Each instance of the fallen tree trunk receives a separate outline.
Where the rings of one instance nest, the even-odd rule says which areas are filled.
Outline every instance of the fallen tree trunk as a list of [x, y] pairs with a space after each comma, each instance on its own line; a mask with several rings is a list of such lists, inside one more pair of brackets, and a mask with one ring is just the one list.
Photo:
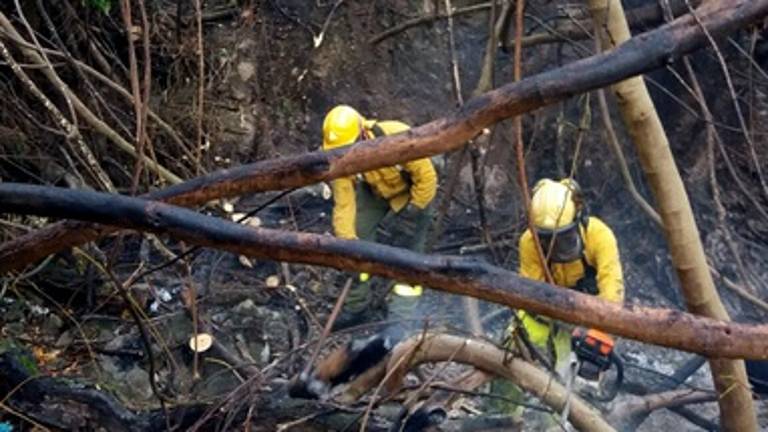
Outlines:
[[[367, 143], [331, 152], [316, 152], [257, 163], [220, 171], [147, 195], [148, 199], [165, 200], [178, 205], [191, 206], [203, 204], [213, 199], [269, 190], [292, 188], [446, 152], [458, 148], [485, 128], [501, 120], [535, 110], [575, 95], [608, 85], [662, 66], [706, 44], [706, 38], [693, 17], [689, 14], [657, 29], [635, 37], [611, 52], [598, 55], [509, 84], [472, 99], [451, 115], [412, 129], [405, 133], [375, 139]], [[114, 230], [92, 224], [66, 222], [57, 224], [0, 245], [0, 272], [21, 268], [50, 254], [94, 240]], [[768, 14], [768, 0], [724, 0], [707, 3], [696, 11], [711, 34], [718, 35], [736, 30]]]
[[403, 281], [423, 284], [442, 291], [468, 296], [549, 316], [566, 322], [598, 328], [610, 333], [663, 346], [699, 353], [710, 357], [768, 359], [768, 325], [748, 325], [723, 322], [678, 311], [629, 305], [623, 306], [601, 300], [596, 297], [523, 278], [514, 273], [471, 258], [421, 254], [403, 249], [369, 242], [338, 239], [332, 236], [249, 227], [159, 202], [97, 192], [8, 183], [1, 183], [0, 188], [0, 207], [1, 211], [78, 219], [117, 226], [167, 234], [191, 244], [221, 249], [239, 254], [282, 261], [321, 265], [351, 271], [365, 272]]

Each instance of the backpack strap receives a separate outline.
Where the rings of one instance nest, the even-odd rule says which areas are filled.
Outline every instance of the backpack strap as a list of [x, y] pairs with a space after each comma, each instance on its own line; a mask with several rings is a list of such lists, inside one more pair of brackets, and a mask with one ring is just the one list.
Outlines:
[[[404, 182], [407, 184], [409, 189], [413, 185], [413, 181], [410, 174], [404, 167], [402, 164], [394, 165], [400, 173], [402, 177]], [[374, 122], [370, 129], [374, 136], [376, 138], [388, 135], [383, 129], [378, 122]]]
[[375, 137], [379, 137], [387, 135], [386, 133], [377, 122], [375, 123], [374, 123], [370, 129], [373, 133]]
[[[599, 290], [597, 286], [597, 269], [589, 263], [586, 258], [586, 242], [580, 231], [581, 240], [583, 247], [581, 255], [581, 260], [584, 270], [584, 275], [577, 282], [574, 288], [578, 291], [593, 295], [599, 295]], [[584, 230], [584, 234], [586, 234], [588, 223], [588, 217], [581, 217], [579, 223]]]

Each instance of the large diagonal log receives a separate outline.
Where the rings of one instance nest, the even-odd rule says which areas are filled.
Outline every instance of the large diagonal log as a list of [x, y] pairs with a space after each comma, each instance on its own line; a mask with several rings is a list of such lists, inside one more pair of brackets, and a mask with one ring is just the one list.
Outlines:
[[424, 284], [438, 290], [472, 297], [549, 316], [566, 322], [597, 328], [621, 336], [668, 347], [694, 352], [710, 357], [768, 359], [768, 325], [746, 325], [719, 321], [674, 310], [620, 305], [600, 300], [596, 297], [526, 279], [511, 272], [471, 258], [420, 254], [403, 249], [368, 242], [343, 240], [331, 236], [266, 229], [256, 229], [160, 202], [89, 191], [6, 183], [0, 185], [0, 211], [54, 217], [70, 218], [128, 228], [167, 234], [189, 243], [255, 257], [324, 266], [370, 273], [404, 281]]
[[[216, 172], [152, 194], [147, 197], [186, 206], [198, 205], [217, 198], [235, 196], [248, 193], [297, 187], [422, 157], [438, 154], [458, 148], [484, 128], [506, 118], [522, 114], [584, 92], [599, 88], [662, 66], [706, 44], [706, 38], [692, 16], [685, 15], [657, 29], [635, 37], [611, 52], [590, 57], [504, 86], [470, 100], [460, 109], [448, 116], [412, 129], [406, 133], [381, 138], [348, 149], [327, 153], [317, 152], [261, 162]], [[0, 271], [17, 269], [55, 252], [96, 239], [111, 231], [97, 225], [78, 223], [60, 223], [0, 245]], [[768, 0], [723, 0], [707, 2], [696, 11], [711, 34], [721, 35], [743, 27], [768, 14]]]

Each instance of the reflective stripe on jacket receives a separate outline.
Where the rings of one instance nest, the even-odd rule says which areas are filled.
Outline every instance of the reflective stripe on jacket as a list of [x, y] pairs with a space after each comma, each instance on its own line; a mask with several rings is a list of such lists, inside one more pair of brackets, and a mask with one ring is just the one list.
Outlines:
[[[389, 201], [390, 207], [394, 212], [399, 212], [409, 203], [423, 209], [434, 199], [437, 188], [437, 176], [434, 166], [428, 157], [404, 163], [400, 166], [385, 167], [369, 171], [362, 174], [364, 181], [369, 184], [375, 194]], [[355, 185], [358, 176], [348, 176], [332, 180], [332, 190], [334, 199], [333, 220], [334, 233], [338, 237], [348, 239], [356, 239], [356, 208]], [[374, 135], [372, 129], [374, 125], [386, 135], [396, 134], [408, 130], [410, 126], [398, 121], [366, 121], [365, 125], [366, 131], [370, 136]]]

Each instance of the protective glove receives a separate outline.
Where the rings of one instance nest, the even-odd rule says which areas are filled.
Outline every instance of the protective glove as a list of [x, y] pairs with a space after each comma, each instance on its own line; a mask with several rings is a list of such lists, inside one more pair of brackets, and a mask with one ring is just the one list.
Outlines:
[[574, 288], [575, 290], [586, 294], [598, 296], [600, 292], [598, 287], [594, 269], [588, 267], [587, 272], [589, 273], [591, 269], [592, 274], [593, 273], [592, 277], [585, 276], [578, 280]]

